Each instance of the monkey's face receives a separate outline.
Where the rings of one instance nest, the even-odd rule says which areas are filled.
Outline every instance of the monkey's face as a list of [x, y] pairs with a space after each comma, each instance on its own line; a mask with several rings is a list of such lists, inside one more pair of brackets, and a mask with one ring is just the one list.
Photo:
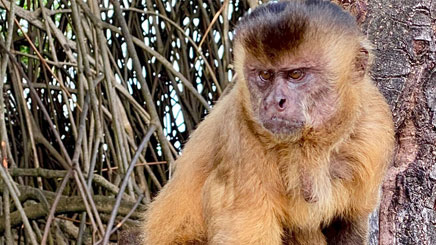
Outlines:
[[[264, 5], [256, 9], [241, 20], [236, 31], [235, 42], [235, 66], [237, 75], [242, 73], [250, 95], [248, 104], [244, 99], [245, 106], [250, 106], [255, 121], [275, 136], [290, 136], [295, 139], [313, 130], [324, 129], [334, 132], [333, 120], [340, 110], [353, 101], [347, 101], [349, 86], [354, 86], [348, 81], [353, 80], [361, 80], [366, 70], [367, 53], [363, 52], [362, 59], [357, 58], [360, 45], [358, 29], [354, 19], [339, 8], [320, 1], [307, 1], [307, 8], [295, 1], [283, 1], [277, 4]], [[321, 4], [325, 7], [313, 8], [312, 4]]]
[[313, 61], [291, 56], [274, 65], [269, 65], [264, 62], [260, 62], [254, 57], [247, 56], [244, 67], [244, 73], [250, 95], [251, 106], [256, 120], [266, 129], [275, 135], [293, 135], [299, 132], [304, 128], [319, 128], [334, 115], [337, 107], [336, 103], [338, 96], [335, 88], [335, 83], [323, 75], [322, 66], [319, 61]]

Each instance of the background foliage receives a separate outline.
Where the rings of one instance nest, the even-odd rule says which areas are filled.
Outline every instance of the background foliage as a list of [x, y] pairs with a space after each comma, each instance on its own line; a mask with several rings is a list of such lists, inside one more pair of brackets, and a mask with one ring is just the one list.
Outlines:
[[[61, 244], [74, 242], [89, 243], [108, 239], [109, 230], [131, 211], [130, 217], [123, 222], [124, 227], [135, 223], [141, 210], [162, 187], [171, 175], [172, 164], [192, 131], [213, 105], [232, 79], [231, 52], [232, 31], [236, 22], [249, 7], [248, 1], [227, 1], [206, 0], [186, 1], [164, 0], [87, 1], [77, 0], [0, 0], [0, 53], [1, 57], [0, 88], [4, 93], [0, 101], [0, 119], [3, 163], [1, 187], [2, 197], [0, 223], [1, 243], [11, 244], [16, 242]], [[125, 179], [130, 165], [137, 163], [131, 176]], [[146, 147], [139, 149], [141, 142]], [[119, 202], [114, 201], [118, 194]]]

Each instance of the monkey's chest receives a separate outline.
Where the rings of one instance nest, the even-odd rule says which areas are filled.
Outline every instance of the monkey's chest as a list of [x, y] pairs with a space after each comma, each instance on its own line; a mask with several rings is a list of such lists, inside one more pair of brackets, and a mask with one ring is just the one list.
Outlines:
[[318, 169], [313, 171], [303, 171], [300, 169], [294, 169], [292, 174], [288, 174], [286, 184], [286, 194], [287, 202], [286, 209], [287, 218], [290, 227], [295, 227], [311, 229], [316, 229], [321, 225], [328, 222], [344, 210], [348, 201], [346, 190], [339, 180], [331, 179], [329, 173], [322, 169]]

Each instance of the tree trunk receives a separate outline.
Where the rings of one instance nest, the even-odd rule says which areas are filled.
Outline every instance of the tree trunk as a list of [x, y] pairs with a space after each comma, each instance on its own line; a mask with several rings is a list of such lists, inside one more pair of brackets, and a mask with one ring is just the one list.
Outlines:
[[[436, 216], [435, 212], [436, 184], [436, 81], [435, 64], [436, 0], [367, 0], [354, 1], [363, 24], [362, 28], [367, 34], [374, 45], [375, 57], [372, 76], [387, 99], [392, 109], [396, 130], [397, 148], [393, 163], [384, 182], [380, 208], [380, 231], [379, 244], [436, 244]], [[377, 244], [377, 239], [371, 239], [371, 244]]]

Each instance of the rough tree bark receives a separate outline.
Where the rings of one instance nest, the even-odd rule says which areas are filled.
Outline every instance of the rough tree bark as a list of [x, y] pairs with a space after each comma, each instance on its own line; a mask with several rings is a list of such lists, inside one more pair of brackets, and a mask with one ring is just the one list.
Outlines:
[[[363, 29], [367, 34], [374, 45], [376, 56], [372, 75], [389, 102], [393, 113], [396, 128], [397, 148], [392, 167], [389, 171], [383, 186], [383, 193], [380, 209], [380, 231], [379, 244], [436, 244], [436, 217], [435, 213], [436, 181], [436, 77], [435, 71], [436, 31], [436, 0], [358, 0], [353, 3], [360, 15]], [[376, 244], [377, 240], [372, 239], [370, 244]]]

